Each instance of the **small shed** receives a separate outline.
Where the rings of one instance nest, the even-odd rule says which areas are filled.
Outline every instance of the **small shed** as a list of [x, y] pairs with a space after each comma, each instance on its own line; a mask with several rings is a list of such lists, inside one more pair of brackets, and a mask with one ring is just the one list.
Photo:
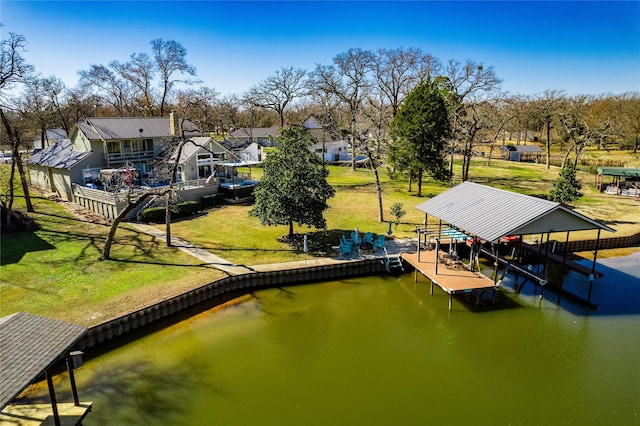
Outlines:
[[28, 412], [31, 417], [38, 417], [35, 413], [38, 409], [23, 409], [7, 406], [13, 401], [30, 385], [36, 381], [44, 374], [48, 383], [51, 405], [44, 415], [47, 418], [53, 415], [54, 425], [61, 425], [59, 408], [54, 389], [52, 378], [53, 369], [59, 361], [66, 360], [74, 401], [73, 417], [77, 420], [78, 425], [91, 409], [91, 403], [79, 403], [73, 372], [74, 364], [74, 353], [70, 352], [87, 331], [86, 327], [22, 312], [19, 312], [0, 318], [0, 410], [0, 423], [20, 416], [20, 413]]
[[511, 161], [524, 162], [539, 162], [542, 155], [542, 150], [539, 146], [535, 145], [518, 145], [516, 146], [511, 145], [502, 147], [503, 155], [503, 159]]

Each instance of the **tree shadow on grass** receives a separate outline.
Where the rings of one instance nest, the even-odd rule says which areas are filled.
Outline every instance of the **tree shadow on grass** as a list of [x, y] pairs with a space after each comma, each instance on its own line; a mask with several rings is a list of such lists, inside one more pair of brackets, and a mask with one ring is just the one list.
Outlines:
[[35, 232], [21, 232], [17, 233], [13, 233], [3, 234], [0, 243], [0, 266], [10, 264], [19, 263], [24, 256], [24, 255], [28, 253], [56, 249], [53, 245], [43, 239]]

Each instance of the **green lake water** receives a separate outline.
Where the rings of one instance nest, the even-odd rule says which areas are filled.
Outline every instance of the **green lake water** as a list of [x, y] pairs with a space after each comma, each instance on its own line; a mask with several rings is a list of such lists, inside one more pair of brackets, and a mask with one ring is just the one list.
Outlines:
[[[205, 312], [88, 361], [75, 372], [81, 400], [93, 401], [95, 407], [84, 422], [85, 426], [98, 425], [414, 425], [418, 424], [493, 425], [640, 425], [640, 255], [601, 261], [605, 277], [595, 283], [591, 301], [599, 307], [588, 312], [546, 290], [541, 300], [532, 284], [525, 285], [520, 293], [509, 292], [510, 308], [475, 312], [455, 298], [452, 311], [448, 311], [448, 297], [437, 288], [432, 296], [424, 276], [415, 284], [412, 273], [401, 277], [378, 276], [259, 291], [251, 299], [219, 310]], [[588, 286], [584, 279], [569, 275], [566, 286], [585, 296]]]

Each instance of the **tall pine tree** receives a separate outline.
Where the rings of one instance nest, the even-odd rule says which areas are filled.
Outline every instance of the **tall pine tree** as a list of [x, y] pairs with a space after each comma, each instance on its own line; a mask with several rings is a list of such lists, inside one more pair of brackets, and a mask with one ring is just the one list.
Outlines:
[[567, 162], [561, 171], [558, 180], [554, 183], [554, 187], [549, 194], [549, 200], [563, 204], [569, 203], [578, 199], [582, 194], [579, 192], [582, 186], [579, 180], [577, 179], [575, 166], [571, 162]]
[[421, 197], [422, 179], [425, 172], [438, 181], [447, 181], [450, 175], [445, 158], [446, 139], [451, 136], [451, 126], [446, 103], [442, 92], [433, 81], [429, 80], [417, 85], [408, 95], [391, 124], [389, 133], [393, 140], [389, 154], [389, 161], [393, 167], [408, 174], [417, 179], [418, 185], [417, 195]]

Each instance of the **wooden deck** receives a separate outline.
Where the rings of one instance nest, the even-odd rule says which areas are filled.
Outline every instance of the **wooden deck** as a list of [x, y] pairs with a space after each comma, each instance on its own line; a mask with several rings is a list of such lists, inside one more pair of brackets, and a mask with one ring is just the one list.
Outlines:
[[[24, 405], [9, 405], [0, 412], [0, 426], [34, 426], [55, 425], [51, 404], [26, 404]], [[57, 407], [61, 425], [64, 426], [76, 426], [81, 424], [83, 420], [92, 408], [92, 402], [82, 402], [77, 407], [72, 403], [58, 403]]]
[[[420, 250], [420, 259], [418, 262], [418, 253], [402, 253], [403, 260], [413, 266], [416, 271], [416, 281], [418, 271], [431, 281], [431, 292], [433, 295], [433, 286], [434, 284], [440, 288], [449, 295], [449, 309], [452, 309], [452, 299], [454, 294], [459, 293], [467, 293], [492, 289], [499, 287], [490, 279], [478, 272], [472, 272], [459, 262], [451, 262], [448, 266], [444, 263], [437, 264], [437, 275], [435, 262], [436, 252], [433, 250]], [[446, 253], [439, 251], [439, 258], [445, 257]]]

